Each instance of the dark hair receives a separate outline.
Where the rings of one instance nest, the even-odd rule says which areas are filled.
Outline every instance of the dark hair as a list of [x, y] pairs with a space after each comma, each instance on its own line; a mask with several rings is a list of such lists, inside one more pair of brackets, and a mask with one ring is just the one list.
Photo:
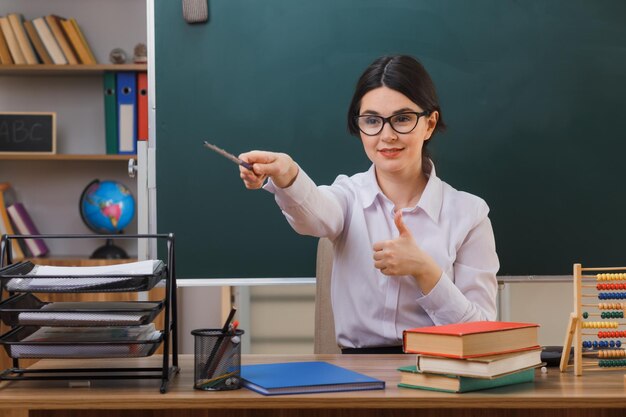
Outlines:
[[[383, 56], [377, 59], [366, 69], [358, 80], [348, 112], [348, 130], [352, 135], [359, 136], [360, 132], [355, 117], [359, 115], [362, 97], [370, 91], [383, 86], [390, 88], [404, 95], [424, 110], [430, 113], [436, 110], [440, 115], [434, 133], [444, 131], [446, 127], [442, 117], [441, 110], [433, 81], [421, 63], [411, 56], [403, 55], [393, 55], [391, 56]], [[422, 154], [422, 164], [424, 173], [429, 173], [431, 169], [430, 154], [426, 148], [432, 139], [424, 143]]]

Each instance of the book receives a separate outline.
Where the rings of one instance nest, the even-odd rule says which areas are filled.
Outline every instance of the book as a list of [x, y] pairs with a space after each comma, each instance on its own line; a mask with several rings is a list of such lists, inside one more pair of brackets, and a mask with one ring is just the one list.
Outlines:
[[8, 46], [12, 59], [15, 64], [26, 64], [25, 58], [21, 50], [14, 32], [9, 21], [7, 17], [0, 17], [0, 28], [2, 31]]
[[241, 382], [242, 386], [264, 395], [295, 394], [385, 389], [385, 382], [326, 362], [313, 361], [311, 362], [297, 362], [249, 365], [242, 365], [241, 370]]
[[460, 393], [481, 390], [534, 381], [535, 371], [533, 368], [511, 373], [497, 378], [489, 379], [483, 379], [454, 375], [423, 373], [417, 371], [415, 366], [408, 366], [397, 369], [401, 372], [401, 379], [398, 385], [399, 387], [456, 393]]
[[536, 367], [542, 364], [541, 357], [541, 349], [533, 349], [533, 350], [463, 359], [451, 358], [437, 356], [417, 355], [416, 362], [416, 367], [417, 371], [429, 373], [448, 374], [478, 378], [493, 378], [523, 369], [532, 367]]
[[65, 34], [61, 25], [61, 21], [64, 18], [54, 15], [48, 15], [44, 17], [49, 27], [65, 58], [70, 65], [78, 64], [78, 60]]
[[85, 47], [89, 56], [89, 61], [93, 64], [97, 64], [97, 61], [89, 44], [75, 18], [70, 18], [69, 20], [74, 27], [76, 32], [78, 35], [82, 43]]
[[84, 44], [74, 24], [70, 20], [66, 19], [60, 19], [61, 26], [64, 31], [67, 38], [81, 64], [95, 64], [96, 62], [92, 60], [92, 55], [89, 50], [88, 45]]
[[118, 154], [118, 136], [117, 103], [116, 76], [115, 72], [105, 72], [103, 76], [105, 123], [105, 136], [106, 154]]
[[[7, 211], [7, 205], [11, 199], [9, 195], [12, 189], [10, 183], [5, 182], [0, 184], [0, 234], [5, 235], [3, 234], [11, 235], [15, 234], [14, 230]], [[11, 240], [12, 260], [14, 262], [24, 259], [24, 254], [16, 238]]]
[[[22, 203], [17, 202], [8, 206], [7, 209], [9, 216], [15, 226], [15, 228], [20, 235], [36, 235], [40, 234], [26, 209]], [[32, 256], [37, 257], [46, 255], [49, 251], [47, 246], [43, 239], [24, 239], [25, 244], [32, 255]]]
[[49, 27], [44, 17], [40, 17], [38, 18], [34, 18], [32, 22], [40, 37], [54, 64], [59, 65], [64, 65], [68, 63], [59, 45]]
[[48, 52], [43, 43], [35, 27], [31, 21], [25, 20], [23, 23], [24, 27], [35, 50], [37, 54], [40, 61], [44, 64], [54, 64], [51, 57]]
[[5, 65], [9, 65], [13, 64], [13, 60], [11, 56], [7, 42], [1, 29], [0, 30], [0, 64]]
[[10, 23], [20, 48], [27, 64], [33, 65], [39, 63], [38, 59], [32, 46], [29, 38], [23, 25], [23, 15], [19, 13], [12, 13], [7, 15], [7, 17]]
[[436, 326], [408, 329], [403, 332], [403, 345], [405, 353], [417, 353], [462, 358], [482, 356], [525, 350], [530, 350], [538, 347], [538, 324], [530, 323], [486, 321], [479, 321]]

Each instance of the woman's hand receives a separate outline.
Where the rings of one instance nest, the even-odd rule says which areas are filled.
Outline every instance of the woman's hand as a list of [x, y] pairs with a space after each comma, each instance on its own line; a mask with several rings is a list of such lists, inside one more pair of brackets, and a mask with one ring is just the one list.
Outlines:
[[413, 276], [417, 279], [423, 293], [426, 294], [432, 290], [438, 281], [442, 273], [441, 268], [437, 265], [432, 257], [422, 250], [416, 243], [411, 233], [404, 223], [402, 217], [402, 211], [396, 210], [394, 218], [395, 224], [400, 234], [398, 238], [390, 240], [375, 243], [373, 247], [374, 253], [373, 257], [375, 262], [374, 266], [384, 274], [392, 276], [407, 275]]
[[241, 177], [247, 189], [257, 189], [261, 188], [266, 178], [270, 177], [276, 186], [280, 188], [285, 188], [291, 185], [297, 176], [299, 169], [297, 165], [290, 156], [284, 153], [278, 153], [263, 151], [252, 151], [239, 155], [239, 158], [253, 166], [253, 170], [251, 171], [241, 166], [239, 168]]

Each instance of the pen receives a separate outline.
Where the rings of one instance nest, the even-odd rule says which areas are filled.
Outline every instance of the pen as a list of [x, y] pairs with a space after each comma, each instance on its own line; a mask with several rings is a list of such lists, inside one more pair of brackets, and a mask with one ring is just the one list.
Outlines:
[[232, 307], [228, 317], [227, 318], [222, 329], [221, 335], [216, 341], [205, 365], [205, 374], [207, 378], [211, 378], [215, 372], [218, 366], [226, 348], [228, 346], [227, 342], [226, 345], [223, 340], [229, 332], [230, 327], [233, 326], [231, 322], [236, 312], [236, 308]]
[[226, 151], [214, 145], [204, 141], [204, 146], [212, 150], [230, 160], [235, 163], [244, 167], [252, 171], [253, 169], [252, 165], [240, 159]]

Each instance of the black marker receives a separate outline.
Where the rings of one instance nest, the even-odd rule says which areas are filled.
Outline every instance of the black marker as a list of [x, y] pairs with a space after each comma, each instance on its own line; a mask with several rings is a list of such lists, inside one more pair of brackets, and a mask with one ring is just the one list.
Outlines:
[[249, 170], [253, 171], [252, 165], [242, 160], [222, 149], [214, 145], [204, 141], [204, 146], [208, 148], [225, 157], [235, 163], [244, 167]]

